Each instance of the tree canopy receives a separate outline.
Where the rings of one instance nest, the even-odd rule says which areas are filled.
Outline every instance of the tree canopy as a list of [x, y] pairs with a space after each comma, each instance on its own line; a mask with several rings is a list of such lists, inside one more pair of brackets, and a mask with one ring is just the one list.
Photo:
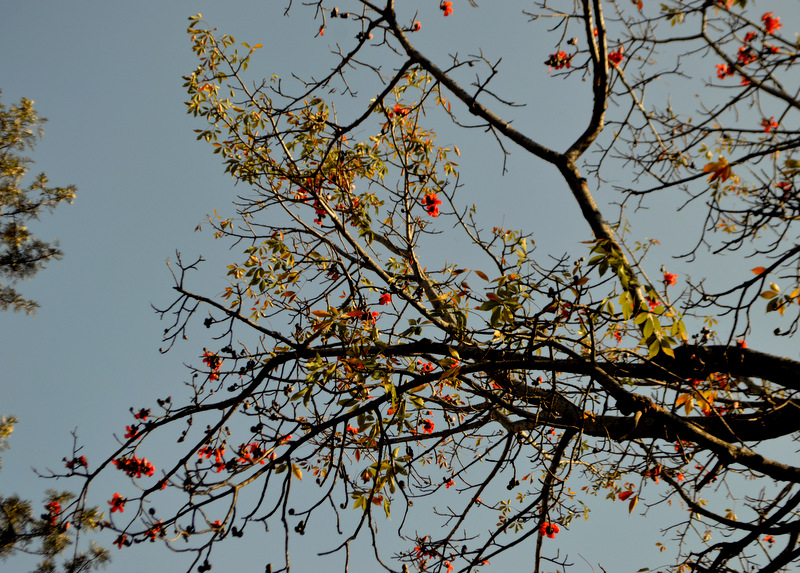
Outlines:
[[[187, 29], [199, 66], [185, 77], [189, 112], [204, 122], [197, 130], [239, 185], [232, 216], [214, 212], [208, 219], [216, 238], [230, 242], [235, 259], [222, 262], [230, 284], [220, 293], [198, 291], [191, 278], [201, 261], [179, 258], [173, 266], [176, 300], [157, 311], [166, 322], [164, 352], [179, 343], [198, 346], [186, 388], [135, 406], [118, 449], [106, 458], [68, 456], [64, 475], [84, 480], [80, 495], [56, 516], [66, 522], [88, 502], [92, 485], [109, 472], [122, 471], [133, 483], [107, 501], [117, 547], [158, 539], [193, 556], [188, 567], [208, 571], [219, 544], [241, 536], [283, 535], [287, 554], [264, 558], [267, 571], [290, 570], [290, 538], [326, 526], [342, 534], [319, 552], [350, 556], [350, 543], [363, 538], [375, 546], [375, 561], [387, 570], [468, 571], [487, 568], [505, 552], [533, 554], [533, 571], [568, 568], [574, 561], [559, 551], [559, 540], [604, 497], [626, 504], [634, 520], [642, 508], [678, 508], [662, 542], [662, 562], [642, 565], [672, 571], [787, 571], [798, 558], [800, 468], [794, 462], [799, 361], [747, 345], [761, 331], [794, 338], [800, 316], [800, 250], [795, 223], [799, 215], [797, 43], [776, 12], [761, 13], [743, 0], [650, 3], [541, 2], [522, 12], [534, 33], [552, 39], [548, 53], [533, 54], [531, 69], [506, 71], [492, 49], [490, 29], [467, 56], [420, 48], [426, 34], [446, 34], [461, 10], [475, 17], [492, 7], [441, 2], [436, 15], [412, 2], [345, 0], [337, 8], [321, 1], [285, 7], [321, 36], [334, 27], [351, 32], [333, 47], [337, 65], [327, 70], [298, 70], [293, 78], [254, 74], [261, 44], [239, 43], [194, 15]], [[548, 208], [530, 212], [530, 228], [508, 229], [468, 202], [470, 163], [490, 165], [495, 153], [499, 189], [511, 155], [528, 154], [563, 180], [560, 189], [526, 188], [516, 194], [571, 194], [584, 236], [563, 236], [564, 252], [538, 252], [536, 230]], [[582, 126], [565, 146], [524, 118], [539, 103], [504, 91], [503, 74], [523, 74], [583, 93]], [[680, 206], [669, 217], [690, 213], [679, 232], [695, 240], [689, 251], [664, 253], [635, 225], [648, 207], [661, 208], [678, 195]], [[455, 138], [485, 138], [484, 155], [468, 158], [455, 143], [440, 143], [435, 129]], [[737, 255], [729, 273], [708, 277], [709, 261], [724, 252]], [[156, 466], [147, 450], [174, 438], [172, 459]], [[443, 248], [449, 236], [460, 242], [457, 254]]]
[[47, 242], [33, 236], [27, 226], [28, 222], [37, 220], [41, 213], [52, 210], [62, 202], [71, 203], [76, 194], [75, 186], [59, 187], [48, 187], [48, 177], [42, 172], [26, 187], [21, 186], [32, 160], [17, 153], [32, 149], [43, 134], [44, 119], [38, 116], [33, 106], [34, 101], [22, 98], [18, 104], [7, 108], [0, 102], [0, 310], [24, 311], [29, 314], [34, 312], [38, 305], [35, 301], [24, 298], [14, 287], [16, 283], [33, 278], [50, 260], [61, 258], [62, 254], [56, 242]]

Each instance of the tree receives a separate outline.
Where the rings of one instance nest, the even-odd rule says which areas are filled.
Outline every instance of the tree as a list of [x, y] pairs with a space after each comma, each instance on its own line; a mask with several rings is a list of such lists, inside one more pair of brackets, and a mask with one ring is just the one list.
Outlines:
[[[13, 286], [18, 282], [33, 278], [51, 259], [61, 259], [62, 253], [55, 242], [46, 242], [32, 236], [26, 225], [30, 221], [37, 220], [43, 211], [52, 210], [61, 202], [71, 203], [76, 193], [75, 187], [49, 187], [45, 173], [39, 174], [26, 189], [21, 186], [31, 160], [16, 153], [34, 147], [43, 132], [44, 119], [39, 117], [33, 107], [34, 101], [22, 98], [17, 106], [0, 106], [0, 310], [24, 311], [30, 315], [39, 307], [37, 302], [24, 298]], [[37, 573], [56, 571], [56, 559], [65, 555], [69, 547], [75, 543], [74, 529], [89, 531], [99, 526], [99, 509], [86, 507], [71, 512], [68, 519], [62, 508], [74, 495], [48, 489], [43, 504], [44, 513], [37, 516], [32, 503], [15, 495], [0, 495], [0, 561], [20, 552], [40, 556]], [[90, 571], [105, 564], [109, 558], [109, 552], [92, 543], [87, 550], [76, 550], [61, 563], [64, 573]], [[9, 448], [8, 441], [17, 421], [15, 417], [1, 416], [0, 421], [0, 452]]]
[[[15, 495], [5, 496], [0, 494], [0, 560], [4, 560], [20, 552], [40, 556], [41, 560], [35, 573], [47, 573], [56, 571], [56, 559], [65, 555], [69, 547], [75, 544], [74, 529], [90, 531], [98, 528], [100, 512], [97, 508], [86, 509], [80, 512], [74, 511], [70, 519], [65, 519], [62, 504], [68, 503], [74, 496], [68, 493], [48, 489], [43, 507], [44, 512], [37, 517], [31, 503]], [[65, 573], [75, 573], [93, 570], [105, 565], [109, 561], [110, 555], [108, 551], [92, 543], [87, 551], [76, 550], [72, 556], [65, 559], [61, 570]], [[0, 420], [0, 452], [9, 448], [8, 440], [12, 433], [17, 419], [3, 416]], [[80, 458], [75, 458], [73, 465], [76, 469], [80, 467]]]
[[[229, 285], [219, 297], [192, 291], [190, 274], [201, 262], [177, 259], [174, 302], [163, 309], [165, 352], [182, 339], [205, 337], [193, 327], [200, 320], [209, 333], [192, 373], [187, 401], [164, 397], [130, 409], [133, 417], [117, 450], [91, 470], [66, 472], [85, 480], [81, 494], [70, 508], [80, 512], [92, 485], [110, 470], [125, 472], [136, 486], [109, 499], [117, 547], [162, 538], [170, 547], [195, 552], [190, 568], [210, 570], [219, 542], [272, 529], [286, 537], [287, 555], [268, 559], [267, 571], [289, 570], [289, 538], [332, 523], [343, 532], [341, 543], [323, 549], [349, 556], [350, 542], [366, 536], [375, 546], [377, 561], [388, 570], [472, 571], [522, 546], [535, 555], [533, 570], [570, 565], [557, 547], [575, 518], [587, 516], [597, 497], [660, 508], [671, 517], [662, 570], [711, 572], [788, 570], [798, 558], [800, 470], [793, 462], [792, 443], [797, 433], [797, 360], [747, 347], [764, 327], [787, 339], [797, 332], [800, 249], [793, 234], [800, 209], [797, 178], [797, 48], [775, 13], [754, 13], [744, 0], [620, 4], [588, 0], [526, 13], [534, 32], [549, 33], [553, 46], [537, 60], [539, 78], [585, 92], [584, 124], [563, 149], [546, 143], [550, 134], [521, 128], [520, 101], [503, 93], [501, 62], [475, 47], [476, 56], [429, 57], [414, 44], [429, 28], [444, 35], [462, 7], [441, 1], [441, 19], [425, 18], [422, 5], [348, 0], [344, 8], [311, 2], [316, 34], [345, 27], [354, 39], [336, 46], [337, 63], [328, 73], [295, 80], [252, 80], [247, 69], [260, 45], [240, 44], [193, 16], [188, 29], [200, 65], [186, 79], [189, 113], [208, 122], [197, 137], [210, 143], [242, 190], [231, 218], [215, 212], [209, 219], [215, 235], [239, 248], [241, 259], [225, 262]], [[438, 144], [432, 125], [454, 132], [479, 131], [499, 150], [503, 170], [511, 150], [526, 152], [560, 175], [586, 227], [581, 249], [558, 256], [536, 254], [531, 231], [502, 228], [465, 203], [458, 146]], [[636, 234], [640, 207], [664, 205], [666, 191], [694, 215], [696, 246], [681, 261], [682, 277], [660, 264], [675, 253], [652, 255], [656, 242]], [[437, 249], [444, 234], [456, 234], [471, 248], [458, 263], [445, 261]], [[156, 468], [146, 452], [181, 428], [172, 460]], [[738, 254], [723, 276], [705, 277], [710, 252]], [[399, 516], [399, 537], [384, 551], [382, 514]], [[618, 194], [603, 203], [594, 194], [613, 174]]]
[[52, 210], [62, 202], [71, 203], [76, 195], [76, 187], [48, 187], [48, 177], [42, 172], [25, 189], [21, 186], [31, 159], [16, 154], [27, 149], [33, 150], [37, 141], [43, 134], [44, 119], [39, 117], [33, 107], [34, 101], [22, 98], [18, 105], [7, 108], [0, 103], [0, 238], [0, 310], [24, 311], [29, 314], [34, 313], [39, 303], [25, 298], [13, 287], [16, 283], [33, 278], [50, 260], [62, 258], [62, 253], [56, 242], [45, 242], [31, 235], [26, 225], [31, 221], [37, 220], [42, 212]]

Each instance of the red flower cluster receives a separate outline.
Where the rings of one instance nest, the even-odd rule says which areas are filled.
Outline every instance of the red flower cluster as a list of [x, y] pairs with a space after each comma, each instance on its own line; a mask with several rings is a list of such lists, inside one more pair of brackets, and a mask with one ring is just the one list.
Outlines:
[[379, 299], [379, 304], [382, 305], [386, 305], [391, 303], [392, 299], [392, 298], [390, 293], [383, 293]]
[[218, 355], [209, 351], [204, 349], [203, 358], [203, 362], [211, 369], [211, 373], [208, 379], [213, 381], [219, 379], [219, 372], [221, 368], [222, 358]]
[[423, 432], [427, 434], [432, 434], [434, 430], [435, 426], [434, 422], [430, 419], [426, 419], [422, 421]]
[[665, 271], [663, 276], [665, 284], [669, 286], [674, 286], [676, 283], [678, 275], [676, 274], [670, 273]]
[[225, 451], [225, 447], [217, 448], [212, 448], [207, 446], [198, 450], [198, 456], [202, 458], [204, 457], [208, 459], [213, 455], [215, 458], [214, 467], [217, 473], [221, 472], [225, 467], [225, 463], [222, 457]]
[[612, 52], [608, 53], [608, 59], [609, 63], [617, 68], [624, 58], [623, 53], [624, 46], [620, 46], [617, 50]]
[[430, 216], [434, 217], [438, 217], [440, 213], [439, 206], [442, 202], [438, 197], [436, 193], [427, 193], [423, 199], [422, 204], [425, 209]]
[[771, 130], [779, 126], [778, 122], [774, 121], [774, 117], [770, 117], [769, 119], [763, 118], [760, 125], [764, 128], [764, 132], [767, 133], [771, 132]]
[[738, 49], [737, 60], [743, 67], [757, 60], [758, 56], [757, 54], [751, 46], [743, 46]]
[[54, 527], [57, 523], [59, 514], [61, 513], [61, 507], [60, 502], [54, 500], [45, 505], [45, 509], [49, 512], [41, 517], [46, 520], [49, 526]]
[[730, 65], [726, 64], [716, 64], [717, 72], [717, 77], [720, 79], [724, 79], [727, 77], [734, 75], [734, 70]]
[[556, 69], [567, 68], [571, 68], [571, 61], [574, 55], [569, 55], [564, 51], [560, 51], [556, 53], [550, 54], [548, 58], [544, 63], [549, 66]]
[[148, 462], [145, 458], [139, 459], [135, 456], [123, 457], [112, 461], [119, 470], [124, 472], [130, 477], [142, 478], [142, 475], [151, 476], [155, 474], [155, 468], [152, 463]]
[[166, 531], [163, 525], [161, 519], [152, 525], [144, 534], [151, 542], [154, 542], [157, 536], [159, 537], [163, 537], [166, 535]]
[[78, 456], [80, 457], [75, 457], [70, 460], [64, 459], [66, 468], [72, 470], [79, 467], [88, 468], [88, 464], [87, 460], [85, 456]]
[[547, 522], [543, 522], [539, 527], [539, 531], [541, 535], [546, 536], [550, 538], [554, 538], [556, 534], [560, 531], [559, 525]]
[[[265, 458], [268, 457], [266, 452], [259, 444], [253, 443], [248, 444], [242, 444], [238, 450], [239, 457], [238, 462], [241, 463], [247, 463], [251, 464], [256, 463], [257, 459], [261, 465], [265, 465]], [[274, 452], [271, 454], [272, 460], [275, 457]]]
[[440, 7], [440, 9], [443, 11], [445, 18], [453, 13], [452, 5], [452, 1], [446, 0], [441, 2]]
[[428, 362], [424, 362], [418, 359], [417, 364], [420, 369], [421, 373], [429, 373], [433, 371], [435, 367], [432, 363]]
[[114, 513], [116, 511], [124, 512], [124, 508], [126, 501], [126, 499], [118, 493], [115, 493], [112, 498], [108, 503], [111, 507], [111, 513]]
[[770, 12], [765, 14], [761, 17], [764, 24], [765, 33], [769, 34], [773, 34], [783, 26], [779, 21], [781, 17], [773, 17], [774, 12]]
[[415, 32], [420, 30], [421, 28], [421, 22], [419, 21], [414, 21], [412, 25], [412, 26], [411, 30]]

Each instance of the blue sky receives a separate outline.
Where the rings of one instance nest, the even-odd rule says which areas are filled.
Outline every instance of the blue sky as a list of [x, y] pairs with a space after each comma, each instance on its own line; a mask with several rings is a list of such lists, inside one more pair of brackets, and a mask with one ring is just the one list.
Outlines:
[[[3, 364], [1, 413], [20, 418], [0, 473], [0, 491], [39, 500], [47, 487], [70, 489], [68, 484], [32, 479], [30, 467], [59, 469], [72, 447], [71, 430], [76, 429], [89, 458], [107, 454], [116, 445], [111, 433], [123, 431], [130, 418], [128, 408], [152, 404], [156, 397], [181, 396], [186, 363], [197, 364], [203, 338], [179, 346], [165, 356], [158, 352], [164, 326], [149, 306], [170, 304], [172, 282], [164, 261], [180, 250], [187, 259], [201, 254], [209, 261], [194, 280], [212, 295], [222, 289], [225, 264], [239, 255], [195, 228], [213, 208], [227, 210], [236, 190], [204, 143], [196, 142], [192, 130], [204, 126], [186, 114], [181, 78], [196, 66], [185, 31], [188, 16], [202, 11], [205, 20], [241, 42], [264, 43], [253, 64], [264, 77], [276, 72], [286, 78], [293, 69], [306, 74], [327, 69], [328, 47], [350, 34], [330, 27], [323, 38], [314, 38], [316, 28], [306, 11], [299, 9], [284, 20], [280, 1], [68, 2], [51, 1], [7, 2], [0, 25], [0, 87], [6, 107], [26, 96], [47, 121], [45, 136], [33, 154], [35, 172], [45, 171], [54, 185], [76, 184], [79, 193], [74, 205], [61, 207], [31, 228], [43, 239], [59, 238], [66, 256], [21, 289], [42, 305], [35, 318], [7, 313], [0, 315], [0, 355]], [[542, 63], [554, 40], [534, 35], [518, 11], [528, 3], [509, 3], [510, 7], [472, 11], [464, 1], [444, 24], [433, 0], [421, 12], [423, 27], [418, 42], [435, 53], [474, 52], [482, 35], [502, 25], [505, 31], [485, 46], [489, 58], [504, 57], [504, 81], [511, 91], [540, 100], [519, 117], [556, 148], [573, 137], [574, 118], [571, 114], [587, 96], [576, 86], [548, 76]], [[451, 137], [464, 152], [464, 171], [473, 175], [464, 192], [485, 211], [491, 225], [523, 226], [534, 216], [537, 243], [543, 251], [566, 252], [590, 237], [556, 175], [517, 152], [511, 157], [510, 174], [500, 180], [500, 154], [492, 142], [442, 126], [442, 138]], [[623, 507], [601, 506], [584, 529], [577, 526], [572, 549], [610, 570], [636, 570], [636, 563], [654, 558], [653, 539], [658, 529], [627, 518]], [[135, 560], [116, 551], [110, 571], [167, 571], [182, 560], [161, 548], [135, 548]], [[611, 542], [644, 530], [642, 555], [618, 555]], [[800, 22], [800, 8], [793, 3], [777, 4], [786, 26]], [[237, 551], [240, 571], [260, 571], [259, 556]], [[444, 241], [443, 252], [456, 256], [460, 243]], [[109, 484], [108, 492], [98, 492], [100, 504], [119, 484]], [[652, 230], [667, 236], [675, 231], [666, 225]], [[306, 543], [320, 542], [309, 534]]]

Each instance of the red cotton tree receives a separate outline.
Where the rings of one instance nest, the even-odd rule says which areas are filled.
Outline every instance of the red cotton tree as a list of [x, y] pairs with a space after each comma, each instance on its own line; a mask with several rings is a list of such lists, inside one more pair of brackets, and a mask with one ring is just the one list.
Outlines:
[[[484, 22], [494, 14], [493, 4], [341, 0], [337, 7], [322, 0], [285, 6], [286, 16], [334, 62], [281, 78], [270, 73], [258, 45], [240, 44], [193, 16], [187, 29], [199, 66], [185, 78], [189, 112], [206, 123], [197, 130], [238, 184], [234, 215], [209, 217], [216, 237], [230, 242], [235, 259], [223, 263], [230, 283], [221, 294], [197, 292], [191, 273], [200, 262], [179, 259], [174, 270], [177, 299], [159, 312], [167, 322], [165, 351], [177, 343], [198, 349], [188, 388], [135, 407], [118, 450], [101, 463], [70, 467], [66, 473], [83, 480], [82, 494], [61, 513], [79, 512], [109, 472], [125, 472], [133, 484], [110, 497], [106, 524], [123, 553], [131, 543], [159, 539], [191, 556], [186, 567], [207, 572], [220, 544], [274, 535], [285, 537], [286, 555], [262, 556], [268, 571], [289, 571], [294, 537], [325, 527], [339, 535], [314, 550], [349, 564], [351, 542], [375, 545], [370, 571], [488, 571], [508, 554], [521, 553], [533, 571], [566, 570], [576, 560], [559, 549], [594, 507], [621, 501], [634, 521], [650, 508], [670, 519], [647, 567], [664, 571], [791, 571], [798, 558], [800, 471], [795, 454], [800, 361], [772, 352], [797, 334], [800, 291], [798, 112], [797, 23], [743, 1], [534, 2], [514, 19], [530, 33], [513, 41], [526, 67], [509, 71], [501, 63], [509, 32], [488, 24], [467, 39], [468, 53], [448, 52], [447, 40], [468, 22]], [[537, 230], [548, 223], [548, 203], [563, 195], [581, 233], [556, 237], [563, 252], [536, 252]], [[524, 169], [527, 187], [504, 190], [504, 205], [476, 208], [469, 177], [492, 177], [492, 157], [497, 158], [493, 203], [516, 170]], [[664, 233], [687, 239], [674, 249], [642, 234], [653, 222], [656, 211]], [[527, 228], [502, 228], [503, 213], [523, 209], [529, 195], [538, 206], [523, 214]], [[483, 141], [480, 157], [438, 141], [434, 128], [454, 141]], [[562, 131], [536, 126], [551, 108], [571, 117]], [[177, 438], [171, 463], [154, 464], [152, 451]], [[559, 187], [536, 188], [547, 173], [561, 177]], [[558, 106], [565, 93], [576, 94], [573, 109]], [[547, 104], [537, 94], [539, 89], [555, 95]]]

